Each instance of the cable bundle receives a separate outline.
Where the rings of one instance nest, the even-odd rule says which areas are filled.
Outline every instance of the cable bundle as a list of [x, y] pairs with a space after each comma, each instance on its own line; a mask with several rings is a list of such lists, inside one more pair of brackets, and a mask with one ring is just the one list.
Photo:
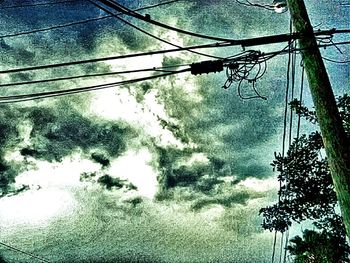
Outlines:
[[[238, 82], [238, 94], [241, 99], [249, 99], [258, 98], [266, 100], [268, 98], [261, 96], [255, 87], [255, 82], [263, 76], [266, 72], [267, 67], [266, 62], [269, 58], [264, 58], [263, 54], [259, 51], [249, 51], [248, 55], [243, 56], [241, 59], [239, 57], [235, 62], [227, 64], [226, 73], [227, 79], [222, 88], [227, 89], [232, 85], [233, 82]], [[252, 83], [253, 92], [257, 95], [246, 97], [241, 95], [241, 85], [243, 81], [247, 81], [248, 83]]]

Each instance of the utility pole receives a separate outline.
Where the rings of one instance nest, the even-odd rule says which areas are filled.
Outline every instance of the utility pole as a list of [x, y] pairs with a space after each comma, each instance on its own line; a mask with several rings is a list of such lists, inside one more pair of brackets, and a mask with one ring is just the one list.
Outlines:
[[319, 123], [332, 178], [347, 234], [350, 239], [350, 144], [346, 136], [339, 113], [326, 69], [320, 53], [305, 5], [303, 0], [287, 0], [292, 19], [296, 32], [301, 34], [299, 41], [299, 45], [302, 55], [315, 108], [317, 117]]

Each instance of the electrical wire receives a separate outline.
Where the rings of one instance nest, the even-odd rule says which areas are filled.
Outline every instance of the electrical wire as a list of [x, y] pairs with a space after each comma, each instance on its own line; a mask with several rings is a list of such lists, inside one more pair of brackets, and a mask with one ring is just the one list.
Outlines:
[[15, 86], [18, 86], [35, 84], [51, 82], [70, 80], [77, 79], [87, 78], [98, 77], [115, 75], [122, 74], [138, 73], [143, 72], [149, 72], [153, 71], [160, 72], [173, 72], [175, 71], [167, 70], [167, 68], [176, 68], [185, 66], [189, 66], [189, 64], [181, 64], [183, 65], [178, 65], [163, 67], [157, 67], [141, 69], [130, 70], [120, 71], [111, 72], [99, 73], [89, 74], [70, 76], [56, 78], [37, 80], [26, 81], [20, 82], [16, 82], [10, 83], [0, 84], [0, 88]]
[[323, 59], [327, 61], [339, 64], [346, 64], [350, 63], [350, 60], [340, 61], [332, 59], [322, 56]]
[[264, 5], [255, 3], [251, 3], [249, 0], [245, 0], [246, 3], [239, 1], [241, 0], [236, 0], [237, 3], [242, 5], [252, 7], [250, 6], [263, 8], [267, 10], [272, 11], [274, 10], [273, 6], [269, 5]]
[[[152, 51], [142, 53], [138, 53], [106, 57], [91, 59], [53, 64], [42, 65], [23, 68], [16, 68], [12, 69], [0, 70], [0, 74], [16, 73], [20, 72], [24, 72], [43, 69], [47, 69], [68, 66], [78, 65], [90, 63], [106, 61], [110, 60], [114, 60], [144, 56], [162, 54], [176, 52], [184, 51], [190, 49], [216, 48], [232, 46], [236, 45], [235, 43], [221, 42], [207, 44], [185, 47], [181, 48], [164, 50]], [[284, 49], [279, 51], [266, 53], [261, 55], [267, 60], [268, 60], [278, 55], [281, 55], [287, 53]], [[334, 44], [341, 45], [349, 45], [350, 41], [345, 41], [343, 42], [338, 42]], [[332, 44], [326, 44], [317, 46], [321, 47], [326, 47], [334, 45]], [[295, 51], [301, 51], [304, 49], [296, 48]], [[225, 62], [229, 61], [229, 59], [224, 59]]]
[[[117, 59], [128, 57], [131, 57], [144, 55], [148, 55], [151, 53], [140, 53], [142, 54], [137, 54], [125, 55], [113, 57], [109, 57], [93, 59], [88, 60], [71, 62], [56, 64], [47, 65], [31, 67], [27, 68], [21, 68], [5, 70], [0, 71], [1, 74], [10, 73], [23, 72], [33, 70], [52, 68], [56, 67], [74, 65], [88, 63]], [[264, 53], [260, 56], [264, 57], [265, 62], [266, 61], [278, 55], [286, 53], [285, 52], [285, 48], [277, 52]], [[350, 42], [340, 42], [336, 44], [350, 44]], [[213, 47], [210, 43], [209, 45], [205, 45], [205, 47]], [[237, 56], [233, 56], [229, 57], [232, 58], [237, 59]], [[213, 45], [216, 47], [220, 47], [220, 45], [216, 44]], [[199, 48], [204, 46], [198, 46], [196, 47], [190, 47], [193, 48]], [[226, 63], [230, 61], [230, 59], [225, 59]], [[163, 53], [170, 51], [168, 50], [164, 51], [160, 52]], [[302, 50], [300, 49], [295, 49], [295, 51], [298, 50]], [[244, 52], [242, 54], [246, 53], [248, 52]], [[154, 54], [154, 51], [153, 53], [150, 54]]]
[[14, 95], [8, 96], [0, 96], [0, 104], [29, 101], [34, 100], [46, 98], [50, 98], [68, 95], [81, 93], [98, 90], [110, 88], [118, 86], [126, 85], [135, 83], [143, 81], [150, 80], [162, 77], [165, 77], [186, 72], [190, 71], [190, 67], [182, 70], [171, 72], [169, 72], [162, 74], [139, 78], [122, 81], [110, 83], [96, 85], [84, 87], [67, 89], [65, 90], [58, 90], [43, 92], [27, 94]]
[[48, 69], [60, 67], [78, 65], [90, 63], [121, 59], [138, 57], [145, 56], [155, 55], [168, 53], [184, 51], [191, 49], [214, 48], [231, 46], [233, 44], [225, 42], [220, 43], [215, 43], [192, 46], [180, 48], [163, 50], [153, 51], [138, 53], [129, 54], [98, 58], [83, 60], [78, 61], [64, 62], [55, 64], [51, 64], [35, 66], [23, 68], [19, 68], [3, 70], [0, 70], [0, 74], [11, 73], [23, 72], [44, 69]]
[[[161, 6], [175, 3], [183, 1], [188, 1], [186, 0], [170, 0], [172, 1], [167, 1], [152, 5], [152, 9], [153, 8]], [[146, 9], [144, 8], [139, 8], [137, 9], [133, 9], [133, 11], [140, 11]]]
[[[293, 46], [294, 42], [295, 41], [289, 41], [289, 42], [288, 46], [281, 51], [281, 53], [288, 49], [288, 60], [287, 64], [286, 81], [285, 102], [284, 113], [283, 128], [282, 149], [282, 157], [284, 157], [285, 153], [285, 148], [287, 131], [287, 127], [288, 105], [289, 91], [290, 75], [291, 55], [294, 50]], [[272, 251], [272, 255], [271, 262], [274, 263], [276, 251], [277, 235], [277, 230], [275, 230], [274, 234], [274, 238]], [[281, 202], [281, 198], [282, 180], [280, 180], [279, 185], [278, 200], [278, 204], [282, 203]], [[281, 240], [281, 245], [279, 262], [281, 263], [282, 258], [282, 254], [281, 250], [283, 245], [283, 240], [284, 234], [282, 231]], [[292, 23], [290, 19], [290, 21], [290, 31], [292, 27], [291, 23]]]
[[[295, 87], [296, 67], [296, 52], [292, 51], [291, 58], [291, 93], [290, 100], [294, 100]], [[289, 139], [288, 143], [289, 147], [292, 145], [292, 141], [293, 123], [293, 109], [290, 109], [289, 126]], [[287, 245], [289, 241], [289, 227], [286, 231], [285, 240], [285, 248], [284, 253], [283, 262], [286, 263], [287, 253]], [[286, 191], [286, 198], [289, 199], [289, 187], [288, 182], [290, 181], [289, 177], [289, 173], [286, 176], [286, 187], [285, 185]], [[294, 43], [292, 49], [293, 50], [296, 48], [296, 43]], [[292, 29], [292, 24], [291, 26], [291, 31]]]
[[[238, 67], [237, 72], [236, 81], [243, 79], [249, 81], [253, 81], [253, 89], [259, 98], [264, 98], [257, 91], [255, 88], [255, 81], [264, 75], [266, 71], [266, 65], [265, 65], [263, 70], [261, 70], [261, 63], [266, 64], [267, 59], [268, 60], [279, 54], [285, 50], [285, 48], [278, 52], [273, 52], [269, 54], [262, 54], [259, 52], [252, 52], [245, 54], [241, 56], [234, 56], [235, 60], [244, 65]], [[152, 68], [135, 70], [115, 72], [100, 73], [83, 76], [82, 75], [57, 78], [53, 79], [37, 80], [24, 82], [4, 84], [0, 85], [3, 87], [8, 86], [22, 85], [47, 82], [54, 81], [74, 79], [78, 78], [109, 75], [116, 74], [134, 73], [144, 71], [159, 71], [166, 72], [171, 74], [180, 72], [178, 71], [170, 71], [167, 69], [177, 67], [187, 66], [190, 64], [185, 64], [183, 65], [175, 65], [166, 67], [156, 68]], [[253, 77], [249, 77], [250, 71], [259, 64], [259, 68]], [[59, 91], [65, 93], [72, 93], [80, 90], [81, 89], [75, 90], [71, 91]], [[18, 99], [20, 98], [14, 97], [7, 97], [1, 99]], [[52, 94], [39, 94], [38, 97], [40, 98], [43, 96], [50, 95]], [[87, 89], [93, 89], [96, 87], [87, 87]], [[106, 86], [108, 84], [103, 84], [102, 86]], [[123, 82], [120, 84], [128, 84]], [[190, 69], [185, 69], [186, 72]], [[101, 87], [99, 84], [97, 88]], [[143, 78], [138, 81], [144, 80]], [[22, 100], [23, 96], [19, 99]], [[229, 61], [224, 62], [229, 63]], [[224, 65], [227, 66], [231, 64]], [[116, 84], [113, 83], [109, 85]], [[261, 59], [259, 55], [261, 55]]]
[[[232, 85], [233, 82], [238, 82], [237, 91], [240, 98], [244, 100], [257, 98], [267, 100], [267, 98], [261, 95], [257, 90], [255, 86], [257, 80], [263, 77], [267, 70], [267, 61], [278, 55], [283, 53], [287, 48], [291, 48], [290, 44], [278, 52], [273, 52], [265, 54], [258, 51], [251, 50], [243, 52], [240, 56], [232, 56], [225, 58], [225, 61], [224, 65], [227, 66], [226, 71], [227, 79], [222, 88], [227, 89]], [[251, 96], [242, 96], [241, 88], [243, 81], [247, 81], [248, 83], [252, 83], [252, 89], [255, 95]], [[250, 77], [251, 73], [257, 65], [258, 67], [254, 76]], [[294, 44], [294, 40], [289, 42]], [[243, 64], [240, 66], [238, 65]]]
[[36, 29], [30, 31], [26, 31], [14, 33], [12, 34], [0, 35], [0, 39], [15, 37], [32, 34], [42, 32], [49, 31], [57, 29], [62, 28], [73, 26], [83, 24], [90, 22], [97, 21], [113, 17], [111, 16], [102, 16], [95, 18], [91, 18], [74, 22], [57, 25], [44, 28]]
[[271, 263], [274, 263], [275, 257], [276, 246], [277, 240], [277, 231], [275, 230], [274, 234], [273, 245], [272, 254]]
[[105, 0], [98, 0], [98, 2], [100, 2], [107, 6], [125, 14], [133, 17], [143, 21], [163, 28], [183, 34], [190, 35], [188, 36], [196, 37], [209, 40], [222, 41], [227, 41], [231, 42], [236, 40], [226, 38], [211, 36], [197, 33], [170, 26], [166, 24], [157, 21], [150, 18], [150, 16], [144, 16], [122, 5], [121, 5], [115, 1], [109, 0], [111, 1]]
[[45, 263], [49, 263], [51, 262], [46, 259], [42, 258], [38, 256], [22, 250], [9, 245], [2, 242], [0, 242], [0, 245], [4, 247], [17, 252], [28, 256], [30, 257], [38, 260]]
[[50, 2], [46, 2], [31, 4], [26, 4], [20, 5], [6, 6], [0, 7], [0, 10], [9, 9], [23, 8], [30, 7], [46, 6], [67, 3], [77, 2], [77, 0], [68, 0], [64, 1]]
[[[301, 69], [301, 78], [300, 91], [300, 95], [299, 100], [301, 104], [303, 99], [304, 83], [304, 78], [305, 72], [303, 62], [302, 60], [300, 65]], [[299, 139], [300, 133], [301, 116], [301, 114], [302, 113], [298, 112], [298, 117], [297, 134], [297, 139]]]
[[[36, 33], [49, 31], [62, 28], [78, 25], [101, 20], [112, 17], [114, 16], [108, 15], [105, 16], [101, 16], [93, 18], [86, 19], [78, 21], [62, 24], [48, 27], [39, 29], [35, 29], [30, 31], [26, 31], [10, 34], [0, 36], [0, 39], [3, 38], [17, 37], [20, 36], [32, 34]], [[138, 11], [150, 9], [155, 8], [160, 6], [174, 3], [180, 1], [184, 1], [182, 0], [171, 0], [173, 1], [168, 1], [156, 4], [138, 8], [133, 11]], [[115, 15], [121, 15], [124, 13], [119, 13]]]
[[[105, 12], [110, 15], [116, 18], [122, 22], [143, 33], [159, 41], [178, 48], [182, 48], [182, 46], [177, 45], [170, 42], [154, 35], [133, 24], [126, 20], [113, 13], [107, 9], [98, 4], [97, 5], [94, 1], [88, 0], [89, 2]], [[217, 59], [221, 59], [222, 57], [215, 56], [203, 53], [190, 50], [187, 51], [195, 54], [203, 56]]]

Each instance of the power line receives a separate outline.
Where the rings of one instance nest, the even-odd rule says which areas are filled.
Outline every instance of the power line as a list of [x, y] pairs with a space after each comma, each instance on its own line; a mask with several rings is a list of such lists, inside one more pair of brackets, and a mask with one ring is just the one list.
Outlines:
[[23, 72], [44, 69], [54, 68], [68, 66], [84, 64], [111, 60], [115, 60], [128, 58], [132, 58], [136, 57], [153, 55], [169, 53], [176, 52], [185, 51], [190, 49], [213, 48], [227, 46], [232, 45], [228, 43], [215, 43], [213, 44], [209, 44], [193, 46], [174, 49], [162, 50], [146, 52], [130, 54], [120, 55], [116, 56], [106, 57], [91, 59], [76, 61], [66, 62], [54, 64], [35, 66], [24, 68], [19, 68], [3, 70], [0, 71], [0, 74], [11, 73]]
[[273, 6], [269, 5], [264, 5], [250, 2], [249, 0], [245, 0], [245, 3], [240, 1], [241, 0], [236, 0], [237, 3], [242, 5], [252, 7], [250, 6], [257, 7], [258, 7], [266, 9], [270, 11], [273, 10], [271, 11], [275, 10], [273, 8]]
[[[183, 1], [187, 1], [185, 0], [170, 0], [172, 1], [167, 1], [152, 5], [152, 9], [153, 8], [161, 6], [175, 3]], [[146, 9], [144, 8], [139, 8], [137, 9], [132, 10], [134, 11], [140, 11]]]
[[0, 39], [13, 37], [17, 37], [19, 36], [32, 34], [41, 32], [50, 31], [56, 29], [63, 28], [76, 25], [83, 24], [90, 22], [97, 21], [112, 17], [112, 16], [107, 15], [109, 16], [102, 16], [95, 18], [91, 18], [74, 22], [62, 24], [44, 28], [31, 30], [32, 31], [26, 31], [10, 34], [4, 35], [0, 35]]
[[[282, 156], [284, 159], [285, 155], [286, 142], [287, 130], [287, 125], [288, 107], [288, 103], [290, 84], [290, 67], [292, 60], [292, 54], [296, 52], [295, 51], [293, 45], [294, 45], [294, 41], [289, 41], [287, 48], [288, 56], [287, 68], [286, 77], [286, 82], [285, 99], [284, 106], [283, 127], [282, 148]], [[275, 259], [276, 250], [277, 232], [278, 232], [275, 228], [273, 246], [272, 251], [272, 255], [271, 262], [274, 263]], [[282, 254], [283, 242], [284, 232], [282, 232], [280, 242], [280, 252], [279, 263], [281, 263], [282, 258]], [[282, 184], [282, 180], [280, 180], [279, 183], [278, 201], [278, 205], [280, 205], [282, 200], [281, 196]], [[289, 26], [290, 30], [290, 34], [292, 34], [292, 20], [290, 20]]]
[[[264, 54], [256, 51], [244, 52], [239, 55], [232, 56], [225, 59], [225, 63], [221, 60], [223, 65], [230, 69], [233, 60], [237, 64], [245, 64], [241, 67], [245, 67], [249, 64], [251, 64], [249, 71], [250, 71], [257, 65], [259, 65], [259, 69], [254, 78], [248, 78], [243, 72], [243, 79], [250, 81], [255, 81], [262, 77], [265, 74], [267, 66], [266, 67], [266, 62], [271, 59], [285, 50], [285, 48], [278, 52], [274, 52], [271, 54]], [[140, 69], [127, 70], [123, 71], [109, 72], [89, 74], [70, 76], [56, 78], [37, 80], [10, 83], [0, 84], [0, 88], [5, 87], [17, 86], [35, 84], [50, 82], [69, 80], [75, 79], [97, 77], [113, 75], [120, 74], [124, 74], [144, 72], [154, 71], [159, 72], [175, 72], [169, 69], [174, 68], [184, 67], [192, 64], [179, 64], [177, 65], [166, 66], [160, 67], [156, 67]], [[263, 71], [261, 73], [261, 63], [265, 63]]]
[[45, 259], [35, 255], [28, 252], [26, 252], [22, 250], [9, 245], [2, 242], [0, 242], [0, 246], [1, 244], [2, 246], [17, 252], [28, 256], [32, 258], [34, 258], [42, 262], [46, 263], [50, 263], [51, 262]]
[[327, 61], [339, 64], [346, 64], [350, 63], [350, 60], [340, 61], [332, 59], [322, 56], [323, 59]]
[[[221, 42], [191, 46], [181, 48], [153, 51], [146, 52], [114, 56], [83, 60], [78, 61], [66, 62], [54, 64], [42, 65], [24, 68], [19, 68], [3, 70], [0, 71], [0, 74], [11, 73], [23, 72], [35, 70], [44, 69], [54, 68], [68, 66], [84, 64], [112, 60], [116, 60], [120, 59], [137, 57], [161, 54], [184, 51], [194, 49], [213, 48], [226, 47], [240, 45], [244, 44], [248, 42], [251, 43], [253, 39], [244, 39], [239, 41], [239, 43]], [[350, 41], [345, 41], [343, 42], [339, 42], [332, 44], [326, 44], [318, 45], [318, 47], [327, 47], [337, 45], [345, 45], [350, 44]], [[258, 40], [263, 39], [262, 42], [271, 41], [270, 39], [276, 39], [276, 34], [275, 36], [271, 36], [258, 38], [254, 38], [254, 40]], [[268, 54], [281, 54], [284, 52], [272, 52]], [[277, 35], [278, 36], [282, 36], [284, 37], [289, 35], [285, 34], [283, 35]], [[292, 39], [292, 36], [288, 37]], [[295, 49], [298, 50], [303, 50], [301, 49]]]
[[43, 83], [60, 81], [77, 79], [86, 78], [98, 77], [114, 75], [121, 74], [128, 74], [133, 73], [148, 72], [152, 71], [161, 72], [173, 72], [175, 71], [167, 70], [169, 68], [174, 68], [186, 66], [189, 66], [189, 64], [184, 64], [182, 65], [178, 65], [163, 67], [157, 67], [142, 69], [130, 70], [122, 71], [110, 72], [100, 73], [90, 74], [71, 76], [55, 78], [38, 80], [27, 81], [10, 83], [2, 84], [0, 84], [0, 88], [6, 87], [17, 86], [36, 84]]
[[[115, 14], [112, 13], [112, 12], [98, 4], [90, 0], [88, 0], [89, 2], [105, 12], [110, 15], [111, 15], [124, 23], [141, 32], [157, 40], [177, 48], [182, 48], [182, 46], [177, 45], [170, 42], [154, 35], [133, 24]], [[188, 50], [190, 52], [199, 55], [218, 59], [222, 57], [220, 57], [207, 54], [190, 50]]]
[[170, 26], [166, 24], [151, 19], [149, 15], [144, 16], [128, 8], [117, 3], [116, 1], [98, 0], [100, 2], [111, 8], [112, 8], [127, 15], [134, 17], [138, 19], [157, 26], [180, 33], [192, 36], [209, 40], [222, 41], [231, 41], [229, 42], [235, 41], [232, 39], [224, 38], [212, 36], [196, 33], [178, 28]]
[[0, 10], [9, 9], [23, 8], [30, 7], [44, 6], [55, 5], [59, 4], [68, 3], [77, 2], [77, 0], [66, 0], [66, 1], [48, 2], [39, 3], [33, 4], [15, 5], [11, 6], [6, 6], [0, 7]]
[[[280, 51], [264, 54], [256, 51], [244, 52], [239, 55], [232, 56], [222, 60], [222, 64], [228, 68], [232, 67], [232, 61], [236, 64], [244, 64], [237, 72], [242, 73], [243, 79], [249, 81], [255, 81], [262, 77], [265, 74], [267, 66], [266, 67], [266, 62], [281, 53], [287, 48], [285, 48]], [[17, 86], [35, 84], [50, 82], [69, 80], [75, 79], [97, 77], [113, 75], [120, 74], [124, 74], [155, 71], [158, 72], [175, 72], [169, 69], [184, 67], [192, 64], [177, 64], [179, 65], [174, 65], [159, 67], [153, 67], [149, 68], [120, 71], [99, 73], [79, 75], [47, 79], [18, 82], [10, 83], [0, 84], [0, 88], [5, 87]], [[257, 65], [259, 65], [259, 70], [253, 78], [248, 78], [248, 72], [247, 74], [242, 71], [242, 69], [247, 67], [247, 65], [250, 65], [249, 72]], [[264, 63], [263, 71], [261, 73], [261, 64]], [[240, 78], [236, 80], [240, 80]]]
[[[302, 60], [300, 64], [301, 70], [301, 76], [300, 91], [300, 95], [299, 100], [301, 104], [303, 101], [304, 84], [305, 72], [303, 62]], [[299, 140], [300, 133], [301, 119], [301, 113], [299, 110], [298, 114], [298, 118], [297, 131], [297, 139]]]
[[[42, 32], [49, 31], [57, 29], [62, 28], [78, 25], [87, 23], [101, 20], [112, 17], [112, 15], [107, 15], [105, 16], [101, 16], [82, 20], [63, 24], [51, 26], [49, 27], [37, 29], [10, 34], [0, 36], [0, 38], [6, 38], [15, 37], [32, 34]], [[161, 3], [156, 4], [138, 8], [133, 11], [138, 11], [150, 9], [155, 8], [160, 6], [174, 3], [180, 1], [184, 1], [182, 0], [171, 0], [173, 1], [168, 1]], [[121, 15], [124, 13], [118, 13], [120, 14], [115, 14], [117, 15]], [[72, 0], [75, 1], [77, 0]]]
[[[152, 79], [167, 76], [184, 72], [191, 71], [191, 68], [187, 68], [182, 70], [176, 71], [168, 71], [163, 69], [174, 67], [176, 66], [169, 66], [169, 67], [146, 69], [139, 70], [139, 71], [154, 70], [158, 71], [161, 70], [167, 73], [163, 74], [141, 78], [128, 80], [124, 81], [110, 83], [91, 86], [79, 88], [75, 88], [67, 90], [60, 90], [45, 92], [30, 94], [26, 94], [7, 96], [0, 97], [0, 103], [9, 103], [16, 102], [25, 101], [44, 98], [61, 96], [66, 95], [80, 93], [95, 90], [103, 89], [112, 87], [117, 86], [129, 84], [133, 83]], [[75, 78], [83, 76], [75, 76], [71, 77], [67, 77], [55, 79], [51, 79], [27, 82], [6, 84], [1, 86], [13, 86], [17, 84], [31, 84], [41, 82], [55, 81], [58, 80]], [[272, 57], [274, 56], [270, 56], [261, 60], [265, 62]], [[239, 56], [236, 61], [243, 60]], [[257, 79], [259, 74], [259, 71], [254, 78]], [[102, 73], [100, 74], [93, 74], [96, 75], [104, 75], [107, 73]], [[185, 65], [177, 65], [180, 66], [187, 66]], [[134, 71], [129, 72], [136, 72], [136, 70], [132, 70]], [[252, 67], [257, 63], [255, 62]]]
[[110, 88], [118, 86], [126, 85], [135, 83], [148, 80], [169, 76], [186, 72], [190, 71], [190, 67], [182, 70], [151, 76], [140, 78], [122, 81], [104, 84], [90, 86], [70, 89], [66, 90], [57, 90], [53, 91], [43, 92], [28, 94], [5, 96], [0, 97], [0, 104], [28, 101], [33, 100], [45, 98], [59, 97], [60, 96], [75, 94], [92, 91]]

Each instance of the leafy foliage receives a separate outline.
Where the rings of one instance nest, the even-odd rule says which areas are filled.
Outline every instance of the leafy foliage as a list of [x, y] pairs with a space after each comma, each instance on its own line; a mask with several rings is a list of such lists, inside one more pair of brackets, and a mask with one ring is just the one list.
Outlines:
[[[299, 223], [305, 219], [313, 220], [315, 226], [322, 231], [320, 232], [305, 230], [302, 238], [298, 236], [291, 239], [292, 245], [288, 247], [291, 254], [295, 256], [296, 262], [340, 262], [350, 262], [345, 260], [350, 253], [350, 249], [346, 242], [346, 232], [340, 216], [335, 212], [335, 208], [337, 201], [326, 157], [322, 159], [321, 150], [324, 148], [321, 136], [319, 132], [314, 132], [309, 135], [303, 135], [296, 139], [295, 138], [285, 157], [275, 153], [275, 160], [272, 162], [273, 170], [278, 172], [278, 179], [280, 183], [279, 199], [278, 203], [261, 209], [260, 212], [264, 218], [262, 227], [271, 231], [275, 230], [281, 232], [286, 231], [293, 221]], [[350, 97], [347, 95], [337, 98], [337, 103], [344, 127], [349, 139], [350, 131]], [[317, 123], [317, 118], [315, 112], [310, 110], [304, 106], [297, 100], [293, 100], [290, 104], [291, 108], [298, 114], [313, 123]]]
[[336, 203], [336, 197], [326, 159], [321, 159], [318, 152], [323, 148], [322, 137], [317, 131], [308, 136], [302, 135], [299, 139], [295, 139], [285, 157], [275, 154], [275, 159], [272, 164], [273, 168], [279, 173], [278, 179], [281, 183], [281, 187], [279, 192], [280, 198], [279, 203], [274, 205], [260, 210], [264, 217], [263, 228], [271, 230], [275, 230], [283, 232], [291, 225], [291, 220], [298, 222], [307, 219], [319, 219], [331, 213]]
[[349, 256], [349, 247], [346, 243], [345, 237], [344, 235], [345, 229], [340, 216], [337, 215], [324, 221], [319, 227], [324, 230], [321, 233], [313, 230], [307, 230], [303, 231], [303, 238], [296, 236], [290, 240], [291, 245], [287, 246], [290, 254], [295, 256], [295, 261], [298, 262], [308, 263], [319, 262], [350, 262]]
[[317, 123], [316, 111], [310, 111], [307, 107], [303, 106], [302, 106], [301, 102], [296, 99], [293, 99], [289, 104], [292, 110], [295, 110], [295, 113], [299, 115], [312, 123]]
[[348, 136], [349, 139], [350, 137], [350, 96], [346, 94], [342, 97], [339, 97], [338, 100], [338, 105], [339, 111], [341, 118], [343, 121], [344, 128]]

